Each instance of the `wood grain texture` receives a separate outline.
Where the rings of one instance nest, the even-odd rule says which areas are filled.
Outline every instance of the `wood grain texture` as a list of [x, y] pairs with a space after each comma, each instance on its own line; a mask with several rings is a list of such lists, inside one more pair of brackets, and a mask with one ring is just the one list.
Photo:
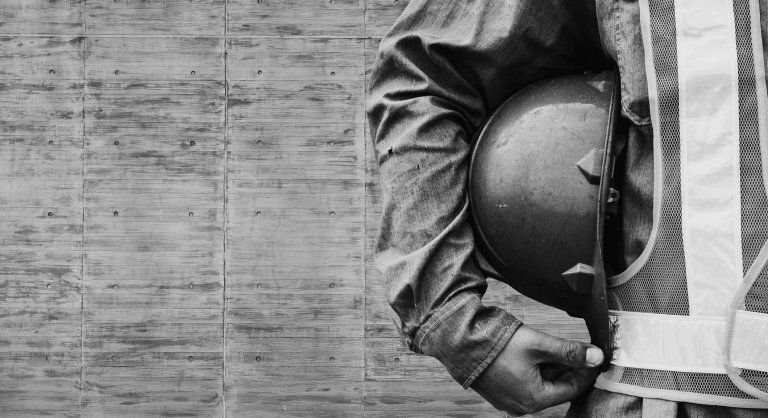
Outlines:
[[269, 39], [234, 39], [229, 42], [228, 69], [230, 83], [228, 121], [227, 323], [226, 383], [227, 413], [237, 417], [250, 411], [291, 414], [311, 412], [318, 416], [344, 413], [363, 414], [364, 366], [364, 260], [364, 153], [362, 40], [351, 39]]
[[183, 35], [206, 36], [224, 36], [224, 20], [225, 0], [88, 0], [86, 12], [86, 33], [90, 35], [96, 34], [125, 35], [131, 36], [136, 34], [151, 35]]
[[[83, 173], [84, 194], [83, 385], [81, 394], [83, 415], [221, 416], [223, 401], [223, 303], [225, 90], [223, 37], [87, 37]], [[155, 28], [170, 28], [177, 2], [150, 2], [144, 5], [135, 2], [97, 3], [88, 15], [95, 31], [119, 33], [134, 20], [138, 31], [151, 15], [161, 24]], [[216, 14], [195, 14], [192, 10], [205, 4], [187, 4], [188, 9], [201, 23], [199, 29], [223, 24]], [[181, 13], [182, 24], [191, 15]]]
[[364, 0], [228, 0], [228, 15], [229, 34], [233, 36], [300, 36], [337, 37], [360, 37], [364, 35], [363, 13], [364, 7]]
[[86, 0], [49, 0], [45, 1], [13, 0], [3, 0], [0, 4], [0, 34], [44, 34], [61, 35], [84, 34], [83, 16]]
[[[82, 39], [69, 37], [23, 37], [0, 37], [0, 179], [0, 305], [0, 411], [7, 416], [36, 416], [40, 415], [77, 416], [80, 410], [82, 305], [83, 192], [82, 181], [82, 102], [84, 90], [82, 80]], [[20, 10], [18, 2], [0, 4], [0, 16], [11, 15], [32, 20], [32, 10]], [[45, 6], [39, 3], [30, 7]]]

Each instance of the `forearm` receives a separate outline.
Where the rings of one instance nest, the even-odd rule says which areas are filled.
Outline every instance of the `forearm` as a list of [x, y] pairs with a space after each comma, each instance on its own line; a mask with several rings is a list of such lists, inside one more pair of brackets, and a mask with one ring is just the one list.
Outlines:
[[512, 93], [537, 79], [585, 67], [590, 55], [580, 55], [585, 46], [596, 39], [585, 39], [581, 27], [571, 21], [571, 1], [542, 0], [450, 2], [413, 0], [381, 45], [371, 79], [368, 114], [379, 166], [383, 192], [383, 218], [374, 258], [386, 281], [389, 301], [401, 320], [400, 326], [412, 349], [437, 357], [465, 388], [501, 350], [520, 323], [502, 309], [482, 307], [481, 299], [486, 289], [486, 282], [471, 260], [474, 242], [468, 219], [466, 183], [471, 137], [484, 119]]

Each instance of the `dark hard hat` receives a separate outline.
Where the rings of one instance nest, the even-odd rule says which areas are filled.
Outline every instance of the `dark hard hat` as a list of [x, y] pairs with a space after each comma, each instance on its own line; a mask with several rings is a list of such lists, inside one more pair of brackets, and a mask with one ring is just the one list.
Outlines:
[[[470, 167], [469, 188], [474, 231], [482, 268], [487, 261], [490, 273], [529, 297], [577, 316], [584, 316], [585, 308], [590, 302], [598, 235], [599, 205], [604, 154], [617, 104], [612, 105], [617, 95], [613, 72], [582, 74], [549, 79], [525, 88], [506, 101], [491, 117], [476, 139]], [[608, 194], [618, 192], [606, 187]]]

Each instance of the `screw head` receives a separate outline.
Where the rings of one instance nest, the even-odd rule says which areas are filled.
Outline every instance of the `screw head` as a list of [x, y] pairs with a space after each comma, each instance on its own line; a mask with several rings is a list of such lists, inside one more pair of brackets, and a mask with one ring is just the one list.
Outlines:
[[48, 212], [47, 216], [51, 217], [55, 214], [53, 212]]
[[114, 145], [118, 146], [119, 145], [119, 141], [114, 141]]
[[190, 141], [190, 145], [192, 146], [196, 145], [196, 142], [194, 141]]
[[118, 285], [116, 284], [114, 284], [113, 287], [113, 289], [116, 289], [114, 290], [118, 289]]

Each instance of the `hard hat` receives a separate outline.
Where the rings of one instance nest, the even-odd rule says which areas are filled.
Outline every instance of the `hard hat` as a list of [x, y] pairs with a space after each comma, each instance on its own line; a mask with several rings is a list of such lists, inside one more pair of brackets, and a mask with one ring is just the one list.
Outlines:
[[490, 117], [475, 140], [471, 161], [468, 187], [476, 245], [476, 262], [484, 273], [508, 284], [526, 296], [586, 320], [593, 342], [610, 356], [603, 245], [606, 216], [615, 211], [619, 194], [612, 181], [615, 158], [623, 140], [617, 134], [620, 105], [620, 85], [617, 71], [598, 74], [581, 74], [554, 78], [531, 85], [512, 96]]

